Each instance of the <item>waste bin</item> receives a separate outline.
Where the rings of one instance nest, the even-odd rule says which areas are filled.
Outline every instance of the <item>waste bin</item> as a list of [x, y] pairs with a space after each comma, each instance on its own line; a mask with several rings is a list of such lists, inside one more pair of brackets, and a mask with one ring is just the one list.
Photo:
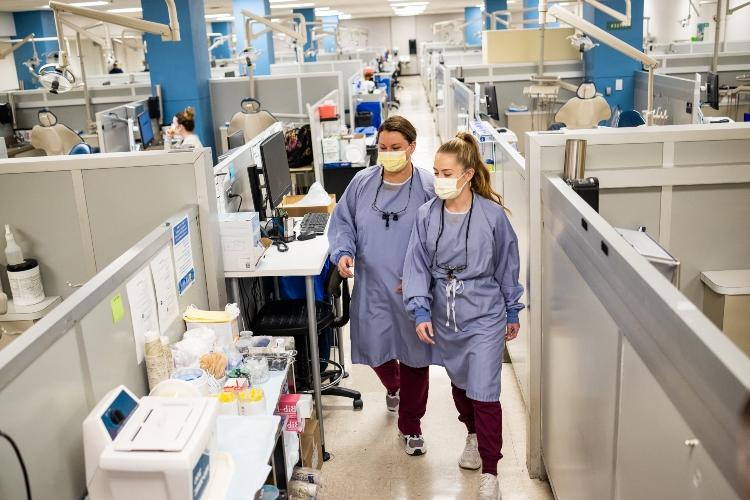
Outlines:
[[703, 313], [734, 342], [734, 343], [750, 357], [750, 269], [737, 270], [705, 271], [701, 273], [701, 280], [704, 286], [703, 307]]

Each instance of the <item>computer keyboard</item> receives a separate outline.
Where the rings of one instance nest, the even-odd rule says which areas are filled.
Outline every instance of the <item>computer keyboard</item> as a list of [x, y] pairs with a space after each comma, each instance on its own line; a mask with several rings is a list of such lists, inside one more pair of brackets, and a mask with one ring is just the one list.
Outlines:
[[312, 232], [318, 235], [324, 234], [329, 218], [329, 214], [325, 213], [309, 213], [304, 215], [300, 227], [301, 234]]

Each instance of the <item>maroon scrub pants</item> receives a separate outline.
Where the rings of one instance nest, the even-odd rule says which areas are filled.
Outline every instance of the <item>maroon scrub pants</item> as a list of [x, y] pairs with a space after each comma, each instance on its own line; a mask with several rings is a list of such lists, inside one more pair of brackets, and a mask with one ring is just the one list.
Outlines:
[[477, 437], [479, 453], [482, 461], [482, 473], [497, 475], [497, 465], [502, 456], [502, 410], [500, 402], [485, 402], [473, 400], [468, 398], [465, 391], [451, 384], [454, 402], [459, 414], [459, 420], [465, 424], [469, 433], [476, 433]]
[[384, 364], [373, 368], [375, 372], [390, 394], [400, 390], [400, 398], [398, 424], [400, 432], [405, 435], [421, 435], [421, 418], [425, 415], [428, 397], [429, 381], [429, 367], [415, 368], [409, 366], [396, 360], [391, 360]]

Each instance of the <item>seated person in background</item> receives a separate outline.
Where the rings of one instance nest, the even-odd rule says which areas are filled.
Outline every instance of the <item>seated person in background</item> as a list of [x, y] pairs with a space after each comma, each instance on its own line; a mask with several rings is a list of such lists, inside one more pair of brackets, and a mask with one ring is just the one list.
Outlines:
[[120, 74], [124, 73], [123, 69], [119, 67], [118, 63], [116, 62], [114, 62], [112, 67], [109, 71], [109, 74]]
[[178, 136], [182, 136], [182, 147], [202, 148], [203, 146], [198, 136], [194, 133], [195, 123], [195, 110], [190, 105], [186, 109], [176, 114], [173, 119], [172, 125], [167, 131], [167, 135], [171, 137]]

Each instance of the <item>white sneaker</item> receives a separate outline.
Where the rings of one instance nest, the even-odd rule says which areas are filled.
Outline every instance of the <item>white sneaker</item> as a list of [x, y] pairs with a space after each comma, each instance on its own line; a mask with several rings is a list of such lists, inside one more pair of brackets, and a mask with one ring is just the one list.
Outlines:
[[405, 435], [399, 432], [399, 437], [404, 440], [405, 446], [405, 451], [408, 455], [413, 456], [420, 456], [426, 454], [426, 446], [425, 441], [423, 435]]
[[400, 389], [394, 394], [386, 393], [386, 402], [387, 410], [392, 413], [396, 413], [398, 410], [400, 402]]
[[487, 473], [482, 473], [480, 480], [480, 486], [478, 496], [478, 500], [498, 500], [501, 498], [499, 492], [499, 486], [497, 476]]
[[477, 435], [475, 433], [467, 435], [466, 444], [459, 461], [459, 467], [464, 469], [473, 470], [478, 470], [482, 464], [480, 455], [478, 449]]

